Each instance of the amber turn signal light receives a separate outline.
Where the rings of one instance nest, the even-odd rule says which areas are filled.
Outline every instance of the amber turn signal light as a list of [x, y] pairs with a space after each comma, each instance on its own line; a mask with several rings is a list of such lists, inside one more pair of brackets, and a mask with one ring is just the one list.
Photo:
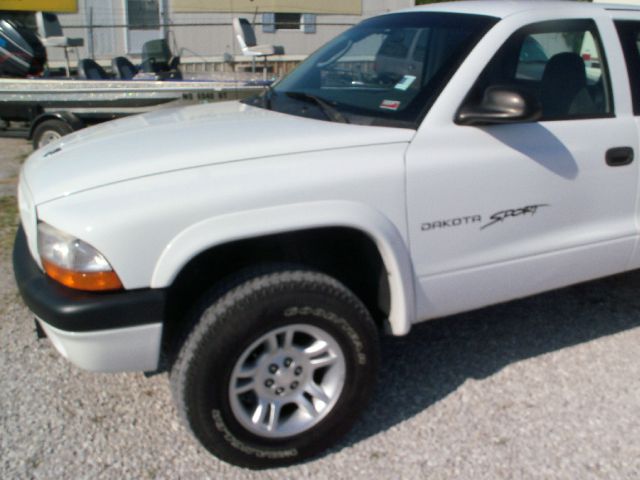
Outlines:
[[43, 259], [42, 261], [44, 269], [48, 276], [67, 287], [79, 290], [92, 291], [106, 291], [119, 290], [123, 288], [122, 284], [116, 273], [112, 271], [96, 272], [77, 272], [65, 269]]

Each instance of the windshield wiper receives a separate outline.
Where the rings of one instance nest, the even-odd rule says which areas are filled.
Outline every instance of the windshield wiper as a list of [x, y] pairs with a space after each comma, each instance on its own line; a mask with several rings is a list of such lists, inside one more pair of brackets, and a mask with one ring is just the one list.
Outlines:
[[306, 92], [288, 91], [284, 93], [290, 97], [296, 99], [312, 101], [318, 105], [329, 120], [341, 123], [349, 123], [348, 119], [337, 109], [326, 101], [312, 94]]

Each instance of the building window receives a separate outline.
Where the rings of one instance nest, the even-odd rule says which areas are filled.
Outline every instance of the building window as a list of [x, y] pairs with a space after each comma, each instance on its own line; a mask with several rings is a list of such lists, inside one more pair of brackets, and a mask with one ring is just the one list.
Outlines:
[[263, 30], [264, 33], [274, 33], [278, 30], [290, 30], [301, 31], [305, 33], [316, 33], [316, 14], [284, 13], [264, 13], [262, 18]]
[[159, 21], [159, 0], [126, 0], [128, 24], [129, 28], [138, 30], [149, 29], [157, 29]]
[[276, 30], [300, 30], [301, 24], [301, 14], [295, 13], [275, 13], [275, 26]]

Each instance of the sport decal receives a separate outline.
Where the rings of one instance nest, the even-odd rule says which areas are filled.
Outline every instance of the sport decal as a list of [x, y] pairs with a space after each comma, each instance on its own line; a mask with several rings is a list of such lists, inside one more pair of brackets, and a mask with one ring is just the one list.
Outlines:
[[498, 223], [503, 222], [508, 219], [525, 215], [529, 215], [534, 216], [539, 208], [550, 206], [547, 204], [538, 204], [515, 209], [510, 209], [497, 212], [490, 216], [490, 222], [481, 227], [481, 230], [492, 226]]
[[428, 231], [465, 226], [475, 224], [485, 224], [480, 226], [479, 230], [483, 230], [492, 226], [503, 223], [510, 219], [527, 215], [532, 216], [536, 215], [539, 209], [545, 207], [549, 207], [549, 204], [536, 204], [518, 208], [501, 210], [492, 214], [485, 221], [483, 215], [479, 214], [470, 215], [454, 218], [425, 222], [421, 224], [421, 231]]

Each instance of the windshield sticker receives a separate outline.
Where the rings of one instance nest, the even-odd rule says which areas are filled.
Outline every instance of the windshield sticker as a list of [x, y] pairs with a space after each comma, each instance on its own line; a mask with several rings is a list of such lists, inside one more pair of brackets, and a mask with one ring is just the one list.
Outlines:
[[416, 79], [416, 76], [409, 75], [405, 75], [395, 86], [394, 88], [398, 90], [405, 91], [411, 86]]
[[401, 104], [401, 102], [396, 100], [383, 100], [379, 108], [382, 109], [390, 110], [394, 111], [398, 110]]

